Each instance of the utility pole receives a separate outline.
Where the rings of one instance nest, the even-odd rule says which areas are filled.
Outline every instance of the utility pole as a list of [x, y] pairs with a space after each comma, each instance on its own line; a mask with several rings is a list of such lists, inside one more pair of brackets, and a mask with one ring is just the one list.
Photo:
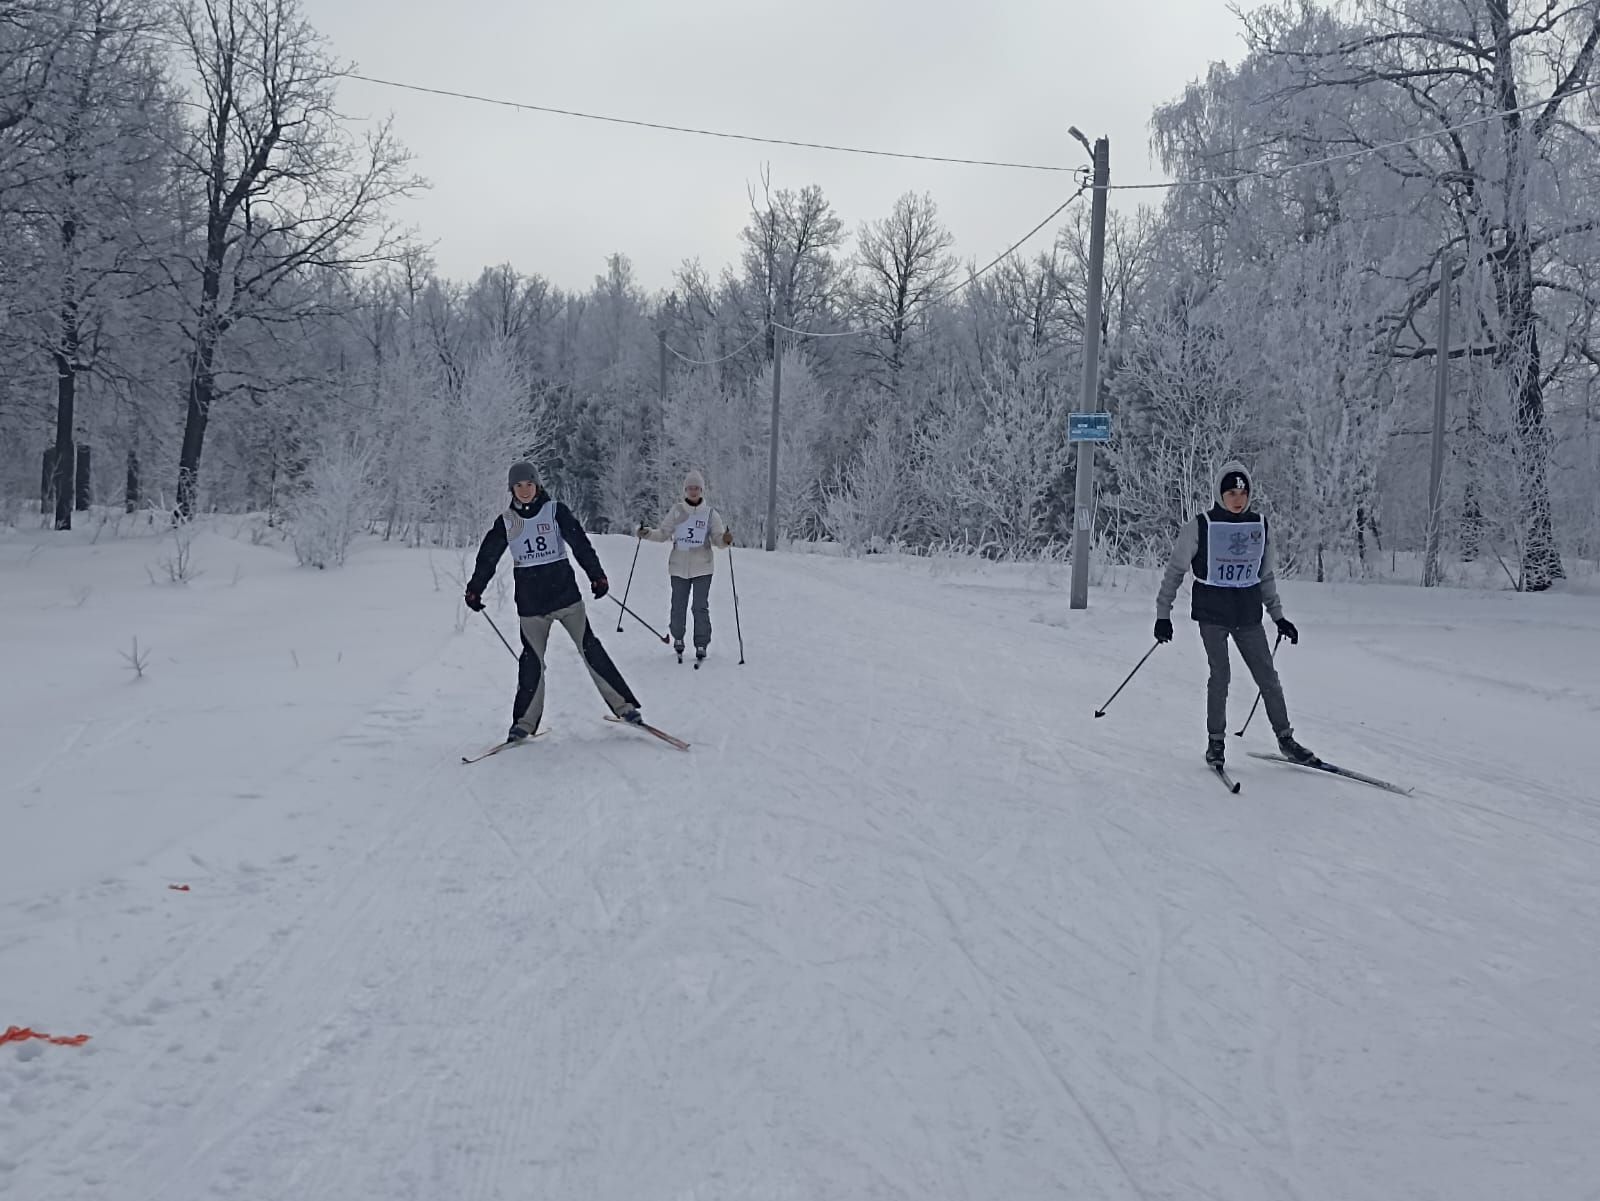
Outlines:
[[779, 314], [773, 329], [773, 376], [769, 456], [769, 492], [767, 512], [765, 548], [768, 552], [775, 551], [777, 543], [777, 509], [779, 466], [779, 441], [783, 340], [782, 324], [786, 324], [786, 309], [781, 292], [774, 310]]
[[1429, 492], [1429, 509], [1423, 582], [1425, 587], [1437, 586], [1440, 582], [1439, 552], [1442, 529], [1442, 476], [1444, 464], [1449, 362], [1451, 293], [1454, 275], [1454, 261], [1447, 255], [1441, 258], [1438, 296], [1438, 330], [1436, 348], [1435, 398], [1431, 453]]
[[[1101, 136], [1093, 145], [1091, 236], [1084, 335], [1084, 360], [1081, 404], [1083, 413], [1093, 413], [1099, 410], [1099, 356], [1101, 335], [1107, 194], [1109, 179], [1109, 139]], [[1077, 446], [1070, 598], [1070, 609], [1085, 609], [1088, 604], [1089, 556], [1093, 533], [1093, 468], [1095, 445], [1092, 441], [1080, 441]], [[1074, 127], [1070, 132], [1088, 148], [1087, 139]]]

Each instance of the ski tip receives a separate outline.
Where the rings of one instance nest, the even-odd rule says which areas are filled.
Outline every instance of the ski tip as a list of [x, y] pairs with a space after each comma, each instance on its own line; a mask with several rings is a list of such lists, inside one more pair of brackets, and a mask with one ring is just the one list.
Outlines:
[[1238, 782], [1234, 782], [1230, 788], [1230, 792], [1235, 795], [1239, 793], [1241, 789], [1241, 784]]
[[1093, 716], [1097, 719], [1102, 718], [1106, 715], [1104, 710], [1096, 710]]

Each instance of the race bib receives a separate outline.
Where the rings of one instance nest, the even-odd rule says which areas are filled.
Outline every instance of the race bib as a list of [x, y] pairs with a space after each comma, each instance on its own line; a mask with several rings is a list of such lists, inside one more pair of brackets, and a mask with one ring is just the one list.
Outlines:
[[709, 516], [704, 513], [694, 513], [677, 526], [674, 535], [675, 544], [680, 548], [691, 549], [702, 547], [707, 544], [709, 525]]
[[534, 516], [526, 519], [509, 509], [504, 516], [508, 543], [517, 568], [541, 566], [566, 558], [566, 549], [556, 518], [555, 501], [547, 502]]
[[1246, 588], [1258, 585], [1266, 541], [1265, 522], [1258, 518], [1247, 522], [1208, 522], [1208, 568], [1205, 583], [1220, 588]]

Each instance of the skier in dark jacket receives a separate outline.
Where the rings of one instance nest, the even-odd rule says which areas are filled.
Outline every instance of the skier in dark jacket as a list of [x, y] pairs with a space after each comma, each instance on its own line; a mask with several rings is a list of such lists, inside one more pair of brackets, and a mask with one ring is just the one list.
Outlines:
[[507, 473], [513, 501], [485, 535], [478, 553], [474, 573], [465, 590], [465, 603], [476, 612], [483, 609], [482, 593], [494, 575], [500, 557], [509, 547], [514, 560], [515, 597], [520, 621], [522, 649], [512, 723], [506, 740], [515, 742], [537, 732], [542, 718], [545, 693], [544, 659], [551, 627], [559, 621], [580, 649], [595, 686], [615, 716], [638, 725], [642, 722], [639, 704], [591, 628], [567, 552], [570, 548], [588, 577], [594, 599], [605, 597], [609, 586], [596, 553], [581, 524], [564, 503], [555, 500], [539, 485], [533, 466], [519, 461]]
[[1173, 638], [1171, 611], [1184, 573], [1193, 572], [1191, 617], [1198, 623], [1210, 666], [1207, 696], [1207, 763], [1220, 765], [1224, 763], [1227, 695], [1230, 681], [1228, 640], [1231, 636], [1261, 691], [1265, 708], [1283, 755], [1300, 764], [1316, 765], [1318, 758], [1295, 740], [1282, 688], [1262, 624], [1263, 608], [1272, 617], [1281, 636], [1296, 645], [1299, 631], [1284, 617], [1276, 583], [1273, 547], [1265, 517], [1250, 510], [1250, 477], [1243, 463], [1230, 460], [1219, 473], [1216, 501], [1208, 512], [1190, 519], [1178, 536], [1157, 597], [1154, 637], [1163, 644]]

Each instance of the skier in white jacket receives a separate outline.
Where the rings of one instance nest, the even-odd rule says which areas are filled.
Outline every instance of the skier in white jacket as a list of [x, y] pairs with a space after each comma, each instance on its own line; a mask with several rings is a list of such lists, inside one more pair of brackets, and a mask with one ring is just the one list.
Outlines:
[[688, 471], [683, 484], [684, 499], [675, 503], [656, 528], [641, 525], [638, 536], [656, 542], [673, 542], [668, 565], [672, 589], [670, 628], [675, 650], [681, 661], [691, 596], [694, 621], [693, 639], [696, 661], [705, 659], [712, 632], [708, 601], [714, 568], [714, 546], [730, 547], [734, 538], [720, 514], [704, 500], [705, 480], [698, 470]]

